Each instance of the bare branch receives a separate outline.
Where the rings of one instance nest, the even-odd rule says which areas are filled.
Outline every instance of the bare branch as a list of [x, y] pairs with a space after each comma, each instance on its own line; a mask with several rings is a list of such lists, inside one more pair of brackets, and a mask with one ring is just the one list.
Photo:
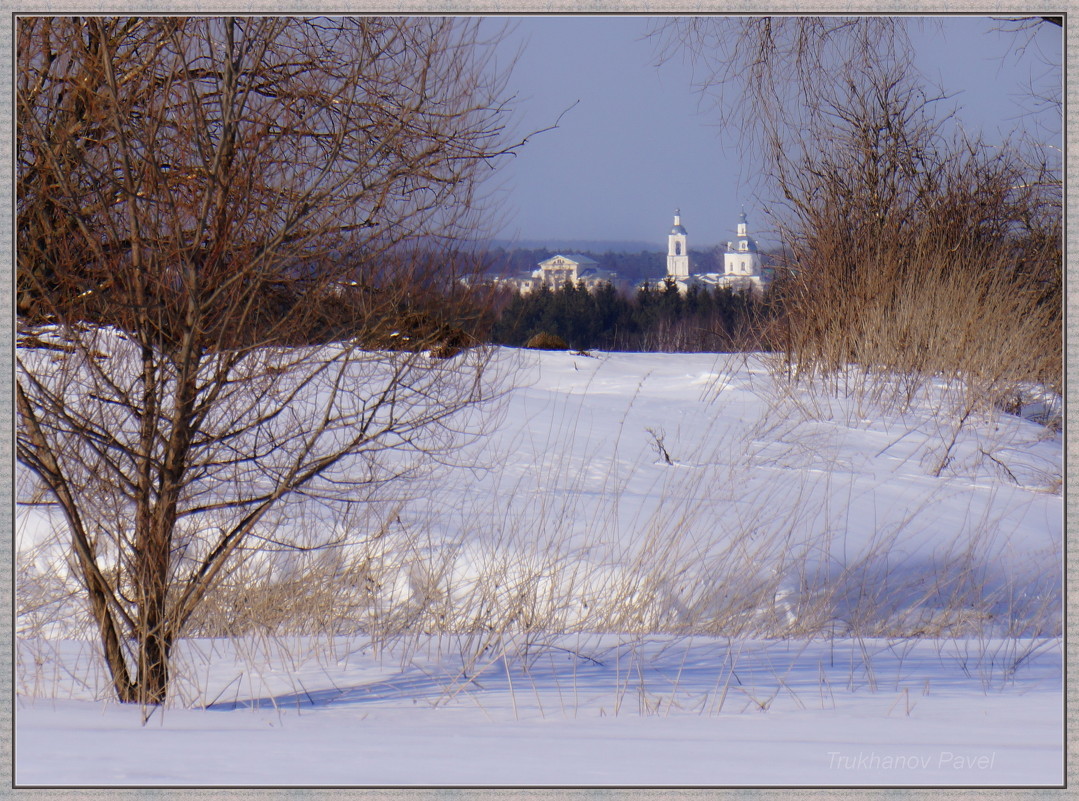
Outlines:
[[[17, 90], [18, 274], [20, 321], [18, 456], [63, 507], [120, 700], [157, 705], [167, 694], [171, 646], [250, 535], [308, 546], [287, 519], [307, 499], [348, 506], [364, 489], [437, 458], [456, 444], [454, 417], [486, 396], [480, 387], [487, 356], [479, 350], [440, 360], [425, 353], [457, 330], [461, 342], [482, 308], [453, 279], [470, 264], [453, 242], [478, 237], [483, 219], [481, 179], [520, 145], [509, 142], [505, 75], [491, 72], [492, 43], [481, 38], [478, 20], [446, 18], [20, 18]], [[409, 345], [387, 349], [401, 331]], [[122, 642], [136, 643], [127, 662]]]

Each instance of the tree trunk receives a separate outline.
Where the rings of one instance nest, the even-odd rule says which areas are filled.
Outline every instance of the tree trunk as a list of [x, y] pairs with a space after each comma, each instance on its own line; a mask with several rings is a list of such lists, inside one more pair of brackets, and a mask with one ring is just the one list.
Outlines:
[[164, 592], [148, 600], [141, 613], [138, 652], [138, 673], [135, 691], [127, 701], [147, 705], [159, 705], [165, 702], [167, 694], [169, 678], [169, 659], [171, 648], [171, 638], [168, 633], [168, 623], [165, 612]]

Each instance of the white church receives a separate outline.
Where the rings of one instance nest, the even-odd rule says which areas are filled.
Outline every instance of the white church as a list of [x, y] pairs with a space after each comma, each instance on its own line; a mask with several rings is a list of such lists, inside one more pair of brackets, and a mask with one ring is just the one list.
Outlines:
[[708, 287], [728, 287], [736, 291], [750, 291], [761, 292], [768, 286], [769, 278], [762, 269], [762, 261], [756, 241], [748, 235], [746, 216], [744, 209], [739, 218], [736, 240], [728, 242], [724, 256], [724, 272], [695, 274], [690, 272], [687, 238], [687, 232], [680, 219], [680, 210], [676, 210], [673, 224], [668, 239], [667, 272], [665, 279], [673, 281], [683, 293], [693, 285]]

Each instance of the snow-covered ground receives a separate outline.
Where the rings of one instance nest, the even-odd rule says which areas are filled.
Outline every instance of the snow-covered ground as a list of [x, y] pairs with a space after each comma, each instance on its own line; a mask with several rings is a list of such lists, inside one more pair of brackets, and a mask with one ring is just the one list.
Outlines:
[[[603, 785], [1059, 785], [1064, 779], [1061, 621], [1063, 526], [1061, 436], [1038, 423], [1001, 413], [965, 415], [961, 392], [932, 384], [918, 389], [913, 401], [853, 377], [840, 393], [777, 381], [763, 356], [539, 353], [503, 350], [494, 364], [508, 391], [484, 413], [487, 432], [446, 464], [402, 486], [377, 538], [355, 538], [372, 586], [351, 627], [313, 634], [192, 639], [181, 644], [173, 704], [142, 723], [139, 711], [110, 702], [91, 645], [57, 624], [22, 615], [17, 643], [15, 773], [17, 785]], [[40, 509], [20, 512], [17, 538], [22, 554], [45, 541], [51, 521]], [[56, 568], [56, 554], [40, 547], [19, 564], [23, 579]], [[276, 576], [305, 567], [275, 564]], [[342, 521], [321, 519], [328, 532]]]
[[419, 654], [407, 665], [380, 660], [359, 642], [331, 657], [252, 665], [228, 646], [197, 642], [189, 646], [202, 652], [204, 689], [218, 700], [207, 708], [165, 709], [141, 726], [140, 710], [82, 700], [20, 700], [17, 710], [16, 779], [20, 785], [560, 785], [1003, 785], [1060, 784], [1063, 780], [1060, 648], [1047, 644], [1013, 676], [1003, 676], [1016, 652], [1003, 645], [995, 667], [987, 663], [1000, 644], [912, 643], [879, 641], [787, 642], [646, 639], [620, 644], [613, 638], [587, 643], [589, 658], [550, 648], [526, 667], [494, 661], [467, 679], [453, 670], [452, 649]]

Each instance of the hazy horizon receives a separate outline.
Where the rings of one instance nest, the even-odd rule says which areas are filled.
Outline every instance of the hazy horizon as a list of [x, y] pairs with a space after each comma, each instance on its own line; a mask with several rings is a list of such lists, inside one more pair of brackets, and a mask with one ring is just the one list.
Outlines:
[[[559, 125], [533, 137], [494, 179], [499, 189], [497, 209], [506, 220], [493, 234], [496, 239], [649, 242], [664, 250], [675, 209], [679, 209], [692, 249], [707, 249], [732, 239], [743, 206], [747, 214], [750, 232], [765, 248], [777, 244], [768, 224], [770, 199], [758, 190], [753, 154], [740, 154], [733, 125], [721, 126], [695, 93], [689, 66], [675, 60], [656, 68], [655, 46], [645, 36], [651, 16], [532, 16], [491, 19], [492, 25], [509, 21], [514, 27], [498, 51], [506, 58], [522, 48], [508, 88], [517, 98], [521, 134]], [[1052, 148], [1061, 141], [1061, 116], [1052, 111], [1029, 113], [1030, 84], [1053, 79], [1052, 68], [1042, 61], [1042, 52], [1058, 63], [1063, 31], [1052, 25], [1039, 25], [1030, 47], [1020, 53], [1014, 38], [992, 30], [1001, 23], [986, 16], [935, 17], [936, 24], [914, 25], [918, 69], [952, 96], [963, 130], [982, 133], [990, 143], [1004, 140], [1012, 129], [1056, 125], [1047, 137]]]

